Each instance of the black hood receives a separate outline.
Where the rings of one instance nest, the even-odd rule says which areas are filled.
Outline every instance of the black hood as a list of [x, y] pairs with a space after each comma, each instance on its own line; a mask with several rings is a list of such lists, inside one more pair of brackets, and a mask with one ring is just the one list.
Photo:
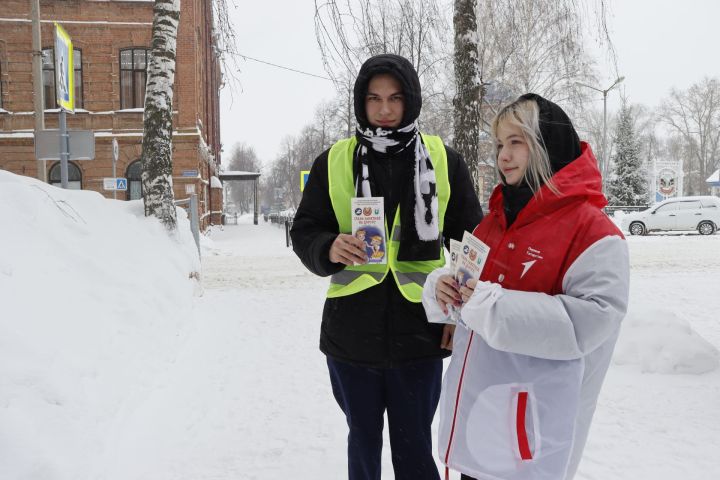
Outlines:
[[401, 126], [405, 126], [416, 120], [419, 116], [422, 104], [420, 83], [417, 73], [411, 63], [404, 57], [392, 54], [380, 54], [372, 57], [365, 61], [361, 67], [354, 86], [354, 103], [355, 115], [359, 126], [364, 129], [370, 127], [365, 110], [365, 98], [367, 94], [368, 85], [372, 77], [379, 74], [390, 74], [397, 78], [402, 86], [404, 98], [404, 112]]
[[557, 172], [581, 155], [580, 140], [567, 114], [556, 104], [536, 94], [528, 93], [518, 99], [534, 100], [539, 105], [539, 119], [541, 136], [547, 150], [553, 173]]

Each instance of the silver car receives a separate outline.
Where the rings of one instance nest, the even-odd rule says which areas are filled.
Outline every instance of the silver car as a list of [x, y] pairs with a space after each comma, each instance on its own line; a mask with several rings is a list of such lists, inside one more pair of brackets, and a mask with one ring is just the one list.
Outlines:
[[696, 230], [703, 235], [711, 235], [716, 232], [720, 223], [720, 198], [711, 196], [693, 196], [691, 197], [679, 197], [668, 199], [655, 205], [644, 211], [631, 213], [624, 216], [621, 222], [622, 229], [633, 235], [645, 235], [649, 232], [656, 231], [685, 231]]

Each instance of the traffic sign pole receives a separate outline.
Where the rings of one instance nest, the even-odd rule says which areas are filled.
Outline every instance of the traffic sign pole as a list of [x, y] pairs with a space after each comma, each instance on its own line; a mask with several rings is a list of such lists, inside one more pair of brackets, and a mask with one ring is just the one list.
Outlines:
[[[112, 159], [112, 170], [113, 178], [117, 178], [116, 171], [116, 165], [118, 157], [118, 146], [117, 139], [113, 137], [112, 146], [112, 154], [113, 152]], [[117, 190], [113, 190], [113, 198], [117, 200]]]
[[68, 188], [68, 164], [69, 150], [66, 117], [66, 112], [61, 107], [59, 115], [59, 133], [61, 172], [61, 186], [64, 190]]

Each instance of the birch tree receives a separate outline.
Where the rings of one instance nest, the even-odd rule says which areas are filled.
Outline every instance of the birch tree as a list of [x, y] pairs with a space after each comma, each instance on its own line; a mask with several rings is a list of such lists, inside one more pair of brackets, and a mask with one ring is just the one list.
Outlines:
[[453, 21], [455, 34], [454, 45], [454, 66], [456, 93], [453, 100], [454, 114], [453, 122], [455, 135], [453, 145], [463, 157], [469, 168], [476, 193], [479, 193], [478, 176], [480, 156], [479, 148], [480, 136], [480, 107], [482, 99], [482, 83], [479, 75], [477, 22], [476, 18], [477, 0], [455, 0]]
[[392, 53], [406, 57], [417, 71], [421, 82], [423, 100], [437, 92], [435, 87], [443, 61], [448, 54], [442, 48], [446, 42], [447, 22], [436, 0], [396, 0], [391, 2], [384, 0], [315, 0], [315, 31], [326, 72], [332, 78], [340, 97], [346, 100], [344, 111], [348, 131], [351, 135], [354, 117], [351, 113], [353, 86], [358, 71], [363, 62], [371, 56], [384, 53]]
[[144, 113], [144, 128], [142, 146], [142, 178], [145, 216], [155, 215], [171, 231], [175, 230], [177, 224], [173, 193], [172, 166], [172, 108], [176, 53], [176, 40], [180, 14], [180, 0], [155, 0], [152, 33], [152, 46], [147, 68], [147, 80]]
[[490, 133], [490, 122], [501, 106], [523, 93], [534, 92], [561, 104], [572, 116], [584, 109], [589, 94], [578, 87], [577, 81], [592, 82], [594, 71], [583, 46], [589, 30], [585, 27], [586, 7], [594, 7], [598, 29], [594, 36], [603, 45], [607, 46], [611, 59], [615, 63], [614, 51], [605, 25], [607, 0], [454, 0], [454, 28], [455, 39], [454, 66], [456, 94], [454, 101], [454, 145], [464, 156], [471, 171], [478, 194], [483, 198], [489, 194], [490, 188], [496, 182]]
[[659, 110], [659, 118], [675, 133], [679, 135], [685, 143], [685, 150], [688, 154], [685, 162], [685, 166], [688, 176], [686, 186], [691, 192], [707, 193], [708, 187], [704, 181], [718, 168], [720, 160], [720, 79], [707, 77], [685, 90], [672, 89], [669, 96], [662, 104]]

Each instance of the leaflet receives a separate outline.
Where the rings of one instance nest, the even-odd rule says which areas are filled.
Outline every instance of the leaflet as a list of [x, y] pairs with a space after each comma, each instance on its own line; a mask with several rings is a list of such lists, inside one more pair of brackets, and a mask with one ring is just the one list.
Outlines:
[[490, 247], [469, 232], [465, 232], [463, 236], [462, 247], [462, 251], [458, 259], [457, 270], [455, 277], [460, 287], [464, 286], [469, 279], [479, 279], [490, 251]]
[[[462, 253], [462, 242], [450, 238], [450, 264], [451, 274], [457, 281], [457, 275], [459, 259]], [[460, 314], [459, 309], [454, 306], [455, 305], [449, 305], [450, 315], [451, 319], [457, 323], [460, 318]]]
[[351, 199], [352, 229], [352, 235], [364, 242], [365, 246], [365, 250], [368, 257], [368, 264], [387, 264], [386, 254], [387, 250], [386, 246], [384, 208], [384, 197], [356, 197]]
[[462, 242], [450, 238], [450, 268], [453, 276], [455, 276], [457, 269], [458, 263], [458, 259], [462, 252]]

